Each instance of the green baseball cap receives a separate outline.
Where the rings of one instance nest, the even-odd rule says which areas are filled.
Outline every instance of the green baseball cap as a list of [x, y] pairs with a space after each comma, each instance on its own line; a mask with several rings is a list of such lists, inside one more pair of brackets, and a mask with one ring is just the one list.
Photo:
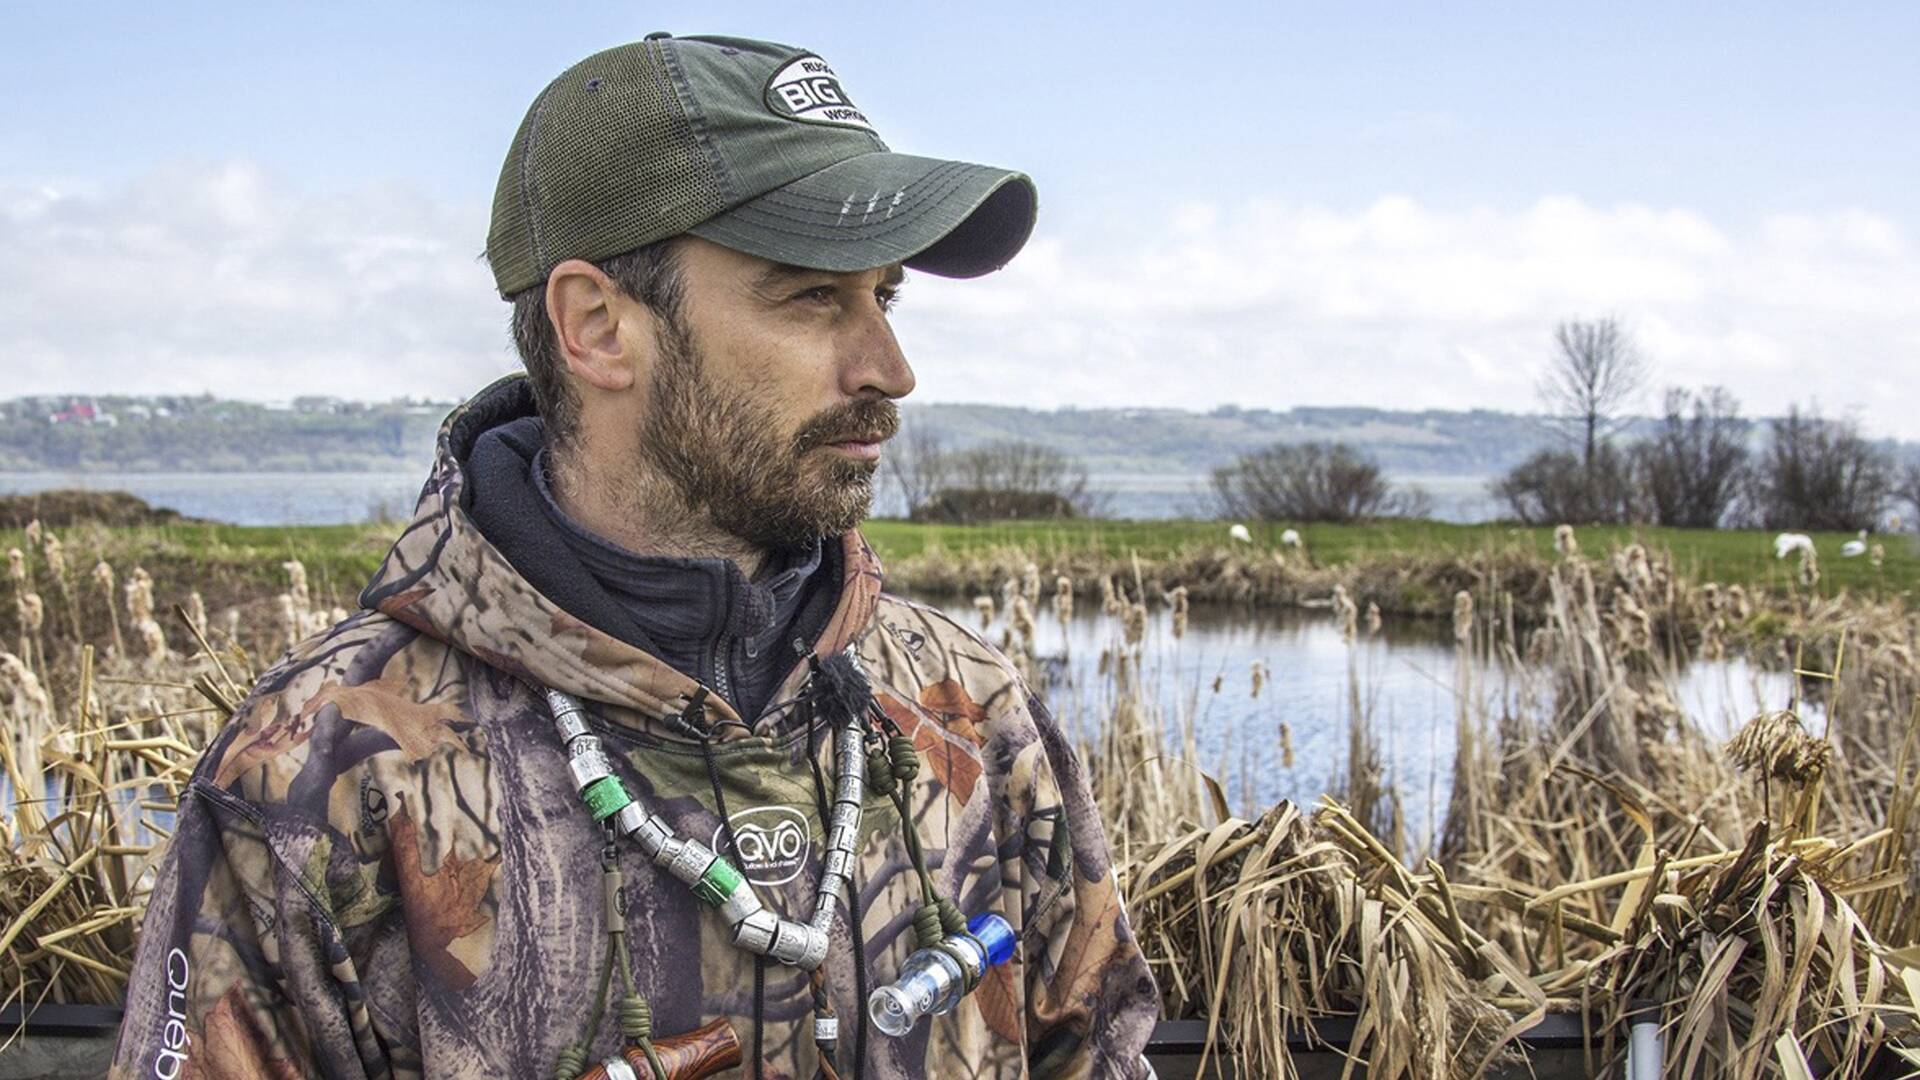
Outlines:
[[1034, 224], [1037, 198], [1031, 179], [1015, 171], [891, 152], [824, 60], [803, 48], [720, 36], [676, 37], [662, 33], [589, 56], [559, 76], [536, 98], [513, 138], [496, 190], [486, 252], [502, 297], [544, 283], [553, 266], [569, 257], [597, 261], [685, 232], [775, 262], [833, 271], [863, 270], [898, 262], [941, 277], [973, 277], [1000, 268], [1022, 248]]

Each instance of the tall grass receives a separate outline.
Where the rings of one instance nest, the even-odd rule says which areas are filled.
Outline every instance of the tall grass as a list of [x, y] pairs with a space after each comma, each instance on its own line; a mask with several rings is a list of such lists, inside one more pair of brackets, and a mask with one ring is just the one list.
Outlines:
[[[1516, 1035], [1551, 1010], [1577, 1012], [1591, 1023], [1590, 1072], [1618, 1067], [1628, 1010], [1650, 1007], [1662, 1019], [1669, 1076], [1788, 1076], [1803, 1055], [1853, 1077], [1881, 1044], [1920, 1046], [1920, 674], [1914, 618], [1902, 603], [1697, 583], [1661, 552], [1584, 537], [1552, 554], [1511, 553], [1459, 561], [1400, 556], [1336, 573], [1258, 551], [1095, 562], [1071, 551], [995, 552], [951, 577], [1037, 686], [1061, 659], [1035, 654], [1038, 622], [1096, 604], [1106, 627], [1097, 678], [1052, 684], [1053, 706], [1080, 745], [1112, 838], [1126, 899], [1171, 1016], [1206, 1018], [1244, 1075], [1293, 1076], [1287, 1038], [1328, 1013], [1354, 1018], [1353, 1056], [1375, 1077], [1471, 1076], [1512, 1053]], [[13, 807], [0, 823], [0, 925], [11, 1000], [100, 1003], [118, 1000], [168, 810], [194, 760], [266, 657], [336, 617], [296, 559], [272, 570], [284, 586], [205, 603], [187, 586], [110, 559], [86, 537], [38, 532], [7, 568], [16, 632], [0, 656], [0, 753]], [[1203, 687], [1172, 687], [1191, 602], [1219, 597], [1324, 607], [1356, 652], [1397, 589], [1452, 617], [1456, 655], [1452, 794], [1443, 828], [1429, 838], [1406, 835], [1398, 786], [1382, 771], [1364, 666], [1348, 666], [1346, 768], [1321, 806], [1230, 807], [1223, 780], [1253, 755], [1200, 760]], [[1741, 652], [1797, 673], [1798, 691], [1722, 745], [1676, 704], [1673, 673], [1690, 658]], [[1293, 727], [1314, 718], [1282, 717], [1282, 756]]]

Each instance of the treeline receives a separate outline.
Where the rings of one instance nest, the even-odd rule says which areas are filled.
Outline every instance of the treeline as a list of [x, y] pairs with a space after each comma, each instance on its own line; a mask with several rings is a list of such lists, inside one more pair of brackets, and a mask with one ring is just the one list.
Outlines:
[[136, 397], [27, 397], [0, 403], [0, 471], [230, 472], [235, 471], [360, 471], [419, 468], [429, 458], [438, 425], [451, 406], [409, 402], [369, 404], [314, 398], [279, 407], [200, 396]]
[[[1626, 411], [1648, 380], [1649, 367], [1616, 319], [1565, 322], [1555, 329], [1553, 360], [1538, 390], [1550, 425], [1558, 428], [1562, 447], [1537, 450], [1488, 486], [1512, 520], [1533, 525], [1631, 523], [1703, 528], [1730, 526], [1841, 531], [1879, 528], [1889, 513], [1920, 505], [1920, 462], [1901, 462], [1887, 444], [1869, 440], [1852, 420], [1823, 418], [1814, 408], [1793, 406], [1784, 417], [1757, 423], [1741, 417], [1738, 401], [1724, 388], [1667, 391], [1660, 416], [1649, 422]], [[936, 430], [912, 423], [887, 451], [887, 475], [910, 519], [946, 522], [1085, 516], [1101, 510], [1081, 459], [1032, 441], [1002, 439], [958, 451], [948, 447]], [[1344, 441], [1283, 441], [1243, 454], [1211, 470], [1211, 504], [1192, 509], [1232, 520], [1306, 523], [1431, 516], [1433, 501], [1417, 487], [1394, 487], [1376, 457]]]
[[1668, 392], [1664, 419], [1653, 436], [1621, 445], [1603, 441], [1588, 457], [1569, 451], [1542, 451], [1491, 486], [1515, 519], [1530, 524], [1642, 522], [1670, 526], [1707, 528], [1728, 526], [1840, 531], [1878, 528], [1888, 514], [1920, 503], [1920, 464], [1900, 464], [1888, 450], [1866, 438], [1853, 421], [1826, 418], [1797, 406], [1761, 428], [1759, 449], [1753, 449], [1755, 426], [1739, 418], [1737, 402], [1721, 388]]
[[1568, 438], [1569, 449], [1539, 451], [1490, 486], [1518, 521], [1530, 524], [1644, 523], [1695, 528], [1742, 526], [1782, 529], [1848, 531], [1876, 529], [1889, 512], [1920, 502], [1920, 463], [1901, 464], [1885, 446], [1869, 440], [1852, 420], [1825, 418], [1813, 407], [1792, 406], [1786, 415], [1758, 426], [1742, 418], [1737, 400], [1724, 387], [1666, 391], [1661, 416], [1648, 435], [1630, 440], [1612, 437], [1625, 427], [1624, 408], [1649, 379], [1646, 362], [1615, 319], [1565, 322], [1556, 330], [1554, 361], [1539, 391]]

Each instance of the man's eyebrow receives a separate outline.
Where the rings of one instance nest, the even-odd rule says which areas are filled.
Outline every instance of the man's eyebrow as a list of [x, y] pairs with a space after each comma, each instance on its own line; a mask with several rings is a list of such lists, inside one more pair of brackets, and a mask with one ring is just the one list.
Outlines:
[[[774, 263], [761, 272], [753, 281], [756, 288], [766, 290], [797, 278], [817, 277], [823, 274], [832, 275], [836, 272], [783, 263]], [[881, 284], [890, 287], [896, 287], [904, 283], [907, 275], [902, 264], [895, 263], [886, 267]]]

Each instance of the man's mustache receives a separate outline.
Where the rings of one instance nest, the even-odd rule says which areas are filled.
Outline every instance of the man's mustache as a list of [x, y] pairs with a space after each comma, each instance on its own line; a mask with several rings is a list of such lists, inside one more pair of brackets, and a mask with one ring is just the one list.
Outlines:
[[891, 399], [878, 398], [862, 400], [830, 410], [807, 422], [796, 435], [794, 443], [797, 453], [818, 447], [841, 442], [883, 442], [893, 437], [899, 429], [898, 409]]

